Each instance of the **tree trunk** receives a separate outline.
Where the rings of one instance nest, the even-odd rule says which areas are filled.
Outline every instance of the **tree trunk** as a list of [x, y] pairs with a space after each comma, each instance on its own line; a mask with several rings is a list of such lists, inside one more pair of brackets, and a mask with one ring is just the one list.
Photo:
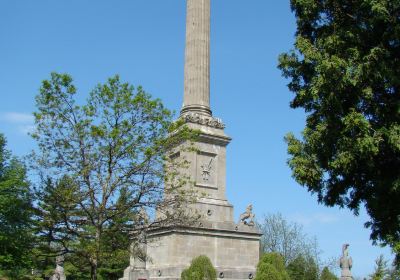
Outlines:
[[91, 280], [97, 280], [97, 272], [99, 261], [100, 245], [101, 231], [101, 227], [97, 227], [96, 234], [96, 253], [95, 257], [92, 261], [91, 268]]
[[97, 280], [97, 264], [93, 263], [91, 265], [91, 280]]

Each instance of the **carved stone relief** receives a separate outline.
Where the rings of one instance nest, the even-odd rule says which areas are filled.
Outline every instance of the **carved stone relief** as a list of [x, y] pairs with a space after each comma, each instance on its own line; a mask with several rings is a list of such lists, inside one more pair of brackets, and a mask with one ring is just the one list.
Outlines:
[[196, 185], [201, 187], [216, 188], [217, 166], [216, 158], [216, 154], [209, 153], [203, 152], [199, 152], [197, 155]]
[[220, 129], [224, 129], [226, 127], [225, 126], [221, 119], [202, 115], [197, 113], [190, 112], [183, 115], [182, 118], [185, 122], [194, 123], [204, 125], [211, 127]]

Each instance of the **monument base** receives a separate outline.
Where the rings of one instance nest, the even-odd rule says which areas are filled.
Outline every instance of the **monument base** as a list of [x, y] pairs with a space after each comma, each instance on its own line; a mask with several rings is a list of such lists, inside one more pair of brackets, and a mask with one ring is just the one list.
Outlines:
[[149, 277], [149, 273], [147, 270], [143, 269], [137, 269], [130, 267], [129, 267], [124, 270], [124, 274], [123, 278], [119, 278], [122, 280], [129, 280], [133, 279], [138, 280], [145, 280], [150, 279]]
[[179, 280], [183, 270], [189, 267], [192, 260], [199, 255], [204, 255], [208, 257], [217, 271], [217, 277], [221, 279], [243, 280], [248, 279], [252, 279], [255, 275], [256, 268], [259, 258], [259, 241], [261, 235], [256, 227], [244, 225], [245, 224], [236, 225], [232, 222], [219, 222], [201, 221], [197, 227], [179, 227], [159, 229], [148, 234], [147, 253], [148, 259], [146, 263], [146, 269], [142, 270], [126, 269], [123, 280], [137, 280], [141, 279], [152, 280], [164, 280], [168, 279], [175, 280]]

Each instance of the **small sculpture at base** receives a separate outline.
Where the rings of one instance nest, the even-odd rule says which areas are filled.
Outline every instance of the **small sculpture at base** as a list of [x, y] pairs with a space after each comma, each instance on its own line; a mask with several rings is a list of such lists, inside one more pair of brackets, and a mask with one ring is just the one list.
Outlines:
[[240, 215], [240, 218], [239, 223], [242, 224], [249, 226], [255, 226], [255, 222], [254, 221], [255, 215], [252, 211], [253, 208], [251, 203], [250, 205], [248, 205], [245, 212]]
[[353, 266], [352, 258], [348, 256], [348, 250], [349, 244], [344, 244], [342, 247], [342, 255], [339, 261], [339, 263], [341, 270], [341, 276], [340, 280], [352, 280], [353, 278], [351, 272], [352, 264]]
[[53, 274], [50, 279], [51, 280], [66, 280], [66, 276], [65, 275], [63, 266], [64, 262], [64, 257], [62, 256], [57, 256], [56, 259], [56, 268]]

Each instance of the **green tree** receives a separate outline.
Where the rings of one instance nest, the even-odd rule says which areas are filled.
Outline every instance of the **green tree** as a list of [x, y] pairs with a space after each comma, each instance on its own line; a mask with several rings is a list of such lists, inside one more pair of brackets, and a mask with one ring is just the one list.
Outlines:
[[25, 166], [17, 159], [11, 156], [11, 154], [6, 148], [6, 138], [0, 133], [0, 274], [6, 275], [11, 279], [21, 279], [23, 274], [30, 270], [31, 264], [31, 257], [30, 252], [32, 248], [33, 241], [33, 237], [31, 229], [32, 223], [32, 206], [30, 185], [27, 179]]
[[374, 272], [370, 277], [371, 280], [382, 280], [387, 279], [387, 278], [389, 275], [389, 271], [387, 267], [387, 262], [384, 258], [383, 255], [380, 255], [375, 261], [376, 265], [375, 266], [375, 270]]
[[288, 264], [287, 269], [289, 275], [291, 280], [318, 280], [319, 269], [317, 265], [312, 257], [305, 257], [301, 255], [297, 257]]
[[[183, 140], [191, 138], [195, 135], [179, 122], [172, 122], [172, 113], [163, 106], [160, 100], [154, 99], [140, 87], [135, 90], [130, 84], [121, 82], [118, 76], [111, 78], [104, 84], [99, 84], [89, 95], [86, 104], [80, 106], [76, 101], [76, 89], [70, 76], [66, 74], [52, 73], [50, 79], [44, 81], [36, 98], [37, 111], [35, 115], [36, 130], [32, 135], [38, 145], [38, 152], [32, 155], [34, 165], [43, 178], [51, 177], [55, 184], [55, 191], [46, 192], [48, 196], [41, 206], [42, 222], [49, 220], [48, 224], [44, 223], [42, 236], [51, 237], [50, 248], [66, 255], [66, 261], [74, 268], [90, 267], [90, 278], [96, 280], [101, 272], [106, 278], [115, 273], [115, 258], [123, 257], [123, 250], [128, 250], [128, 237], [133, 240], [142, 232], [152, 228], [175, 223], [184, 224], [189, 220], [182, 206], [186, 197], [184, 189], [188, 179], [178, 174], [188, 163], [168, 155]], [[158, 215], [156, 220], [149, 221], [146, 212], [154, 216], [155, 209], [165, 215]]]
[[286, 265], [301, 255], [314, 258], [316, 263], [318, 262], [319, 256], [319, 249], [316, 240], [310, 238], [304, 233], [302, 228], [299, 224], [287, 221], [279, 212], [275, 214], [271, 214], [265, 215], [260, 223], [258, 223], [260, 229], [263, 234], [261, 238], [261, 252], [266, 253], [277, 252], [282, 256]]
[[328, 267], [324, 267], [321, 273], [321, 275], [319, 279], [322, 280], [337, 280], [338, 278], [330, 271]]
[[67, 216], [78, 217], [79, 212], [75, 211], [76, 207], [76, 203], [77, 187], [71, 179], [65, 176], [55, 182], [49, 177], [42, 181], [42, 186], [36, 193], [37, 198], [35, 231], [37, 236], [35, 249], [34, 253], [36, 258], [36, 268], [41, 271], [43, 278], [50, 277], [54, 272], [56, 256], [65, 255], [65, 272], [69, 279], [75, 279], [90, 278], [89, 264], [86, 259], [79, 256], [80, 251], [72, 248], [79, 248], [79, 241], [73, 233], [66, 225]]
[[207, 256], [202, 255], [193, 259], [189, 268], [186, 269], [182, 272], [181, 277], [182, 280], [216, 280], [217, 278], [217, 272], [213, 266], [210, 260]]
[[289, 280], [290, 278], [285, 268], [283, 257], [278, 253], [265, 253], [261, 258], [257, 266], [257, 268], [255, 280], [263, 280], [267, 279], [276, 280]]
[[372, 241], [390, 245], [394, 250], [400, 239], [400, 172], [400, 30], [400, 0], [362, 0], [342, 1], [323, 0], [319, 1], [291, 0], [291, 8], [295, 12], [297, 23], [295, 50], [281, 55], [279, 59], [279, 66], [284, 76], [290, 79], [288, 88], [296, 94], [291, 103], [291, 108], [303, 108], [307, 115], [306, 125], [301, 139], [296, 138], [292, 133], [286, 136], [290, 156], [289, 165], [297, 182], [307, 187], [310, 192], [317, 194], [318, 201], [328, 206], [337, 206], [350, 208], [357, 216], [360, 206], [364, 205], [371, 219], [365, 225], [370, 228]]
[[387, 280], [396, 280], [400, 279], [400, 270], [394, 266], [390, 269], [389, 270]]

